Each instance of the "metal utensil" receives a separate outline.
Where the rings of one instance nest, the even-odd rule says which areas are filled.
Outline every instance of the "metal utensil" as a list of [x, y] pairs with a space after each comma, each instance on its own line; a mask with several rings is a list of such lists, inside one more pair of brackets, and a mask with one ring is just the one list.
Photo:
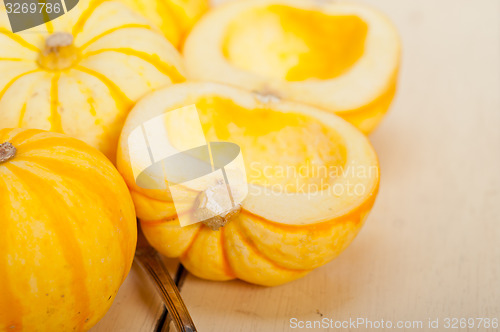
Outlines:
[[161, 296], [170, 316], [173, 320], [179, 332], [193, 332], [197, 331], [195, 326], [183, 301], [179, 293], [178, 289], [156, 251], [147, 241], [139, 225], [138, 230], [138, 241], [135, 256], [135, 260], [147, 273], [151, 278]]

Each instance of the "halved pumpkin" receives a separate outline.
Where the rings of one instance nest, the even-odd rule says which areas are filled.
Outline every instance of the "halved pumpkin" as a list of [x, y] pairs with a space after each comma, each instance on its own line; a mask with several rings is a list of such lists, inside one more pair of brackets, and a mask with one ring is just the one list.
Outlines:
[[18, 33], [11, 33], [4, 6], [0, 8], [0, 126], [43, 129], [66, 134], [82, 140], [98, 149], [114, 161], [119, 133], [128, 112], [139, 98], [156, 88], [184, 80], [182, 61], [180, 55], [161, 33], [145, 19], [119, 2], [100, 0], [81, 0], [77, 6], [62, 16], [43, 25]]
[[204, 17], [195, 27], [185, 43], [184, 53], [190, 78], [227, 83], [254, 91], [265, 92], [287, 99], [310, 104], [333, 112], [347, 120], [366, 133], [371, 132], [379, 123], [388, 109], [395, 93], [400, 58], [400, 42], [397, 32], [389, 20], [379, 13], [360, 4], [311, 0], [246, 0], [230, 3], [216, 8]]
[[[378, 190], [379, 176], [377, 157], [367, 138], [353, 126], [339, 117], [310, 106], [274, 99], [217, 83], [182, 83], [159, 90], [142, 99], [129, 114], [121, 135], [117, 159], [117, 166], [131, 190], [143, 231], [150, 242], [159, 252], [170, 257], [179, 257], [188, 270], [199, 277], [215, 280], [227, 280], [237, 278], [260, 285], [277, 285], [296, 279], [336, 257], [356, 236], [373, 204]], [[129, 154], [128, 138], [132, 131], [147, 121], [163, 113], [192, 104], [196, 105], [207, 141], [227, 141], [239, 144], [245, 163], [249, 192], [238, 215], [217, 232], [201, 223], [181, 228], [169, 191], [143, 189], [136, 184]], [[170, 127], [169, 136], [189, 138], [191, 128], [184, 126]], [[134, 160], [134, 164], [146, 162]]]

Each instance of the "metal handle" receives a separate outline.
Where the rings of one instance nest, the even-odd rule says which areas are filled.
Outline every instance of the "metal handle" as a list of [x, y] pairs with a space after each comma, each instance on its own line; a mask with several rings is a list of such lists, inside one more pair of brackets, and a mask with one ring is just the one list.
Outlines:
[[139, 250], [136, 252], [135, 259], [138, 264], [144, 269], [153, 280], [157, 289], [162, 297], [163, 301], [179, 332], [197, 332], [196, 328], [174, 282], [168, 272], [160, 258], [155, 250], [151, 248], [151, 250]]

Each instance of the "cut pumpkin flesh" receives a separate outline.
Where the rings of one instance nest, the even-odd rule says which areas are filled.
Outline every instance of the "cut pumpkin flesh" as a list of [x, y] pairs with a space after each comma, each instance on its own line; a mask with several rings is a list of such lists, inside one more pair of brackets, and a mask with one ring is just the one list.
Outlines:
[[184, 52], [190, 78], [227, 83], [255, 91], [264, 91], [286, 99], [307, 103], [336, 113], [366, 133], [372, 132], [388, 109], [395, 92], [400, 50], [399, 39], [394, 27], [384, 16], [362, 5], [308, 0], [245, 0], [218, 7], [203, 18], [186, 40]]
[[[310, 106], [266, 98], [258, 94], [215, 83], [182, 83], [159, 90], [142, 99], [130, 113], [123, 130], [118, 150], [117, 165], [131, 190], [144, 233], [152, 245], [161, 253], [170, 257], [180, 257], [182, 263], [196, 276], [214, 280], [225, 280], [237, 278], [261, 285], [278, 285], [298, 278], [336, 257], [355, 237], [374, 202], [379, 182], [378, 161], [373, 149], [365, 136], [340, 117]], [[227, 141], [240, 145], [246, 169], [249, 192], [238, 215], [218, 231], [214, 231], [202, 223], [180, 228], [173, 202], [167, 191], [140, 188], [136, 183], [129, 154], [128, 139], [131, 132], [145, 122], [162, 114], [192, 104], [196, 105], [207, 141]], [[190, 129], [183, 126], [169, 127], [168, 136], [189, 139], [186, 134]]]

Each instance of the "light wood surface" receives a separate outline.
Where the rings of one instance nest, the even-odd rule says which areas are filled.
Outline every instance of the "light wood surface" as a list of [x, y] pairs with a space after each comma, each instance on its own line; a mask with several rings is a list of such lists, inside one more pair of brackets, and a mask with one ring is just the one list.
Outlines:
[[[153, 285], [144, 271], [134, 262], [132, 269], [118, 293], [110, 309], [106, 315], [92, 330], [92, 332], [104, 332], [121, 331], [125, 332], [142, 331], [157, 331], [161, 326], [159, 325], [164, 309], [162, 302]], [[164, 259], [165, 265], [169, 271], [171, 276], [174, 277], [178, 267], [178, 260], [168, 259]], [[175, 329], [170, 330], [175, 332]]]
[[[358, 238], [339, 258], [298, 281], [276, 288], [257, 287], [238, 281], [221, 283], [205, 281], [189, 275], [181, 291], [199, 331], [295, 331], [290, 326], [290, 319], [317, 320], [325, 317], [341, 320], [362, 317], [373, 320], [419, 320], [427, 324], [429, 318], [439, 318], [441, 325], [446, 317], [500, 317], [500, 0], [371, 0], [366, 2], [386, 13], [397, 25], [403, 42], [403, 61], [397, 98], [388, 117], [371, 138], [380, 158], [382, 177], [381, 190], [375, 206]], [[158, 297], [135, 268], [108, 314], [92, 331], [154, 331], [155, 321], [161, 311]]]

